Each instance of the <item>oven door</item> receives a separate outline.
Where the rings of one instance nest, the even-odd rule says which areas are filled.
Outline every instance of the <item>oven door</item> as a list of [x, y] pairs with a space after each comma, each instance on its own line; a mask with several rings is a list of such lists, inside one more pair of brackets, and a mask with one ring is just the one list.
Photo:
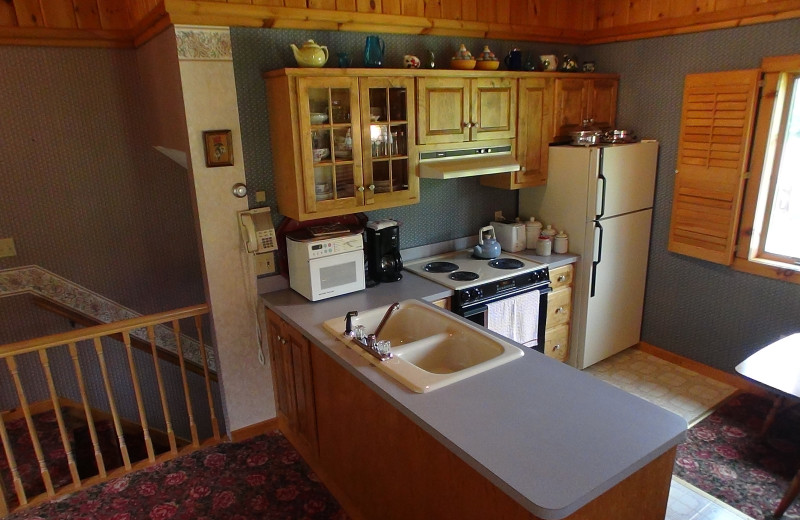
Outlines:
[[[531, 291], [526, 291], [504, 298], [499, 298], [485, 304], [479, 304], [462, 309], [459, 314], [477, 324], [483, 326], [500, 334], [506, 336], [506, 330], [495, 330], [489, 323], [489, 307], [492, 306], [498, 307], [505, 306], [504, 302], [513, 297], [520, 296], [535, 290], [539, 290], [538, 307], [534, 314], [527, 319], [536, 320], [536, 326], [535, 339], [529, 340], [521, 344], [540, 352], [544, 352], [546, 320], [547, 314], [547, 305], [548, 295], [551, 290], [548, 286], [538, 288], [532, 288]], [[515, 340], [515, 338], [509, 336], [509, 339]]]

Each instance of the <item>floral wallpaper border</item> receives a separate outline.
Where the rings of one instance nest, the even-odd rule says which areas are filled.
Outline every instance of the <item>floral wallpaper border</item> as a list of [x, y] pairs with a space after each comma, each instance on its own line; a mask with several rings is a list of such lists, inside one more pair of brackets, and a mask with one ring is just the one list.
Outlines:
[[[0, 298], [29, 293], [45, 298], [80, 313], [90, 316], [103, 323], [108, 323], [142, 316], [141, 315], [102, 296], [38, 266], [32, 265], [8, 269], [0, 271]], [[169, 326], [157, 325], [154, 329], [156, 345], [177, 355], [177, 347], [173, 331]], [[181, 334], [181, 345], [185, 358], [201, 366], [202, 362], [199, 343], [191, 337]], [[216, 361], [211, 345], [206, 345], [206, 354], [210, 371], [216, 371]], [[146, 328], [131, 330], [131, 335], [148, 342]]]
[[228, 28], [218, 28], [183, 26], [176, 26], [175, 30], [177, 45], [178, 57], [182, 60], [199, 60], [232, 61], [233, 57], [231, 43], [230, 32]]

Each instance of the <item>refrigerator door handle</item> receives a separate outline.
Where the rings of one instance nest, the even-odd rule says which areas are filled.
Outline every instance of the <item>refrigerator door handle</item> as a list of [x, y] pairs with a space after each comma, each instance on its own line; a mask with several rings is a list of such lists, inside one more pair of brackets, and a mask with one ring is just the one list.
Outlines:
[[590, 294], [590, 298], [595, 296], [597, 269], [598, 264], [601, 262], [602, 256], [603, 228], [600, 222], [595, 221], [594, 224], [596, 229], [600, 230], [598, 241], [597, 255], [597, 259], [592, 261], [592, 272]]
[[595, 219], [599, 219], [603, 217], [605, 212], [607, 180], [601, 171], [598, 175], [598, 183], [602, 180], [601, 200], [601, 204], [600, 213], [596, 215]]

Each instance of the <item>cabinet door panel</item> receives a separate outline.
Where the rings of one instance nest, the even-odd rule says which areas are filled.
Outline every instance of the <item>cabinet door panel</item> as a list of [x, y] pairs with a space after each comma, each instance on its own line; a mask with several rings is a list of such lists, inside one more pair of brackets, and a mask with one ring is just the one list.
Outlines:
[[617, 108], [618, 81], [610, 79], [598, 79], [591, 82], [588, 103], [588, 113], [590, 118], [594, 119], [594, 124], [602, 129], [611, 129], [615, 126], [616, 106]]
[[417, 122], [419, 144], [430, 144], [469, 141], [469, 80], [460, 78], [418, 78], [417, 83], [418, 105], [418, 117]]
[[471, 140], [505, 139], [514, 137], [516, 133], [517, 110], [516, 106], [517, 92], [517, 83], [516, 79], [498, 78], [489, 79], [472, 79], [471, 84], [472, 97], [471, 130]]
[[315, 454], [317, 445], [316, 416], [313, 387], [312, 372], [308, 340], [298, 331], [286, 325], [288, 341], [290, 346], [296, 406], [296, 432], [300, 437]]
[[580, 129], [583, 120], [587, 118], [587, 113], [586, 109], [588, 92], [587, 80], [580, 79], [560, 78], [555, 81], [555, 111], [553, 134], [559, 141], [569, 140], [569, 133]]
[[551, 80], [539, 79], [526, 79], [520, 81], [519, 94], [519, 113], [523, 116], [519, 118], [518, 131], [518, 156], [521, 166], [521, 170], [514, 173], [515, 187], [529, 187], [542, 185], [546, 183], [551, 124], [553, 115], [552, 110], [553, 85]]

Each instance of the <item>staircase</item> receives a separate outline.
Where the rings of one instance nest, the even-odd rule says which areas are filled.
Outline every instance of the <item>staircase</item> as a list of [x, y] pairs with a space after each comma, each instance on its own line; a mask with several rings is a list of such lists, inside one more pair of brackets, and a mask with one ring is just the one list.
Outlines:
[[[43, 410], [31, 416], [39, 445], [44, 455], [53, 488], [57, 489], [68, 485], [72, 482], [70, 458], [64, 448], [56, 414], [49, 401], [31, 404], [31, 410]], [[61, 400], [61, 411], [76, 470], [81, 481], [86, 481], [100, 474], [91, 437], [91, 430], [79, 403]], [[11, 420], [5, 419], [7, 433], [26, 495], [32, 497], [46, 493], [46, 487], [41, 475], [34, 445], [24, 416]], [[124, 467], [123, 454], [120, 443], [116, 435], [113, 420], [99, 410], [92, 410], [93, 423], [104, 468], [109, 472]], [[131, 464], [148, 459], [147, 447], [140, 427], [128, 424], [123, 429], [123, 438]], [[0, 474], [5, 500], [11, 510], [20, 505], [14, 490], [14, 483], [4, 448], [0, 441]], [[160, 455], [171, 450], [165, 433], [151, 431], [154, 453]], [[5, 415], [12, 417], [23, 414], [12, 410]], [[189, 442], [181, 439], [179, 444], [184, 447]]]
[[[208, 316], [208, 306], [204, 304], [140, 317], [136, 317], [30, 340], [0, 346], [0, 376], [7, 380], [16, 408], [0, 413], [0, 517], [35, 504], [175, 457], [224, 440], [217, 418], [219, 391], [210, 371], [203, 335], [203, 319]], [[166, 329], [174, 346], [174, 360], [160, 357], [156, 329]], [[193, 332], [199, 358], [193, 368], [185, 355], [182, 328]], [[136, 342], [137, 336], [146, 340]]]

